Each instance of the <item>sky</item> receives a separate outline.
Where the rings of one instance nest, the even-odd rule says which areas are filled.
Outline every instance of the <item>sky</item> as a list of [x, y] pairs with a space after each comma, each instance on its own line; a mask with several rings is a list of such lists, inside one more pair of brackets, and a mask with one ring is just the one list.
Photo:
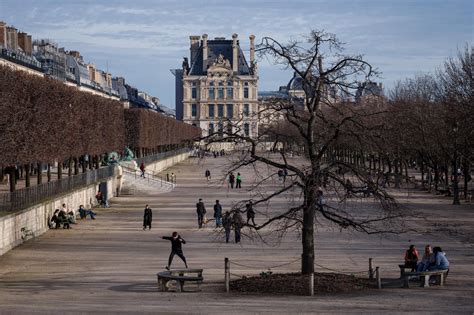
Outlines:
[[[378, 82], [382, 82], [388, 91], [396, 81], [422, 73], [433, 72], [448, 57], [455, 56], [458, 49], [473, 44], [474, 1], [464, 0], [291, 0], [232, 0], [206, 1], [184, 0], [179, 1], [155, 0], [0, 0], [0, 19], [17, 28], [32, 35], [34, 39], [45, 38], [51, 39], [68, 50], [79, 50], [86, 61], [94, 63], [100, 69], [109, 69], [113, 76], [123, 76], [128, 83], [160, 99], [163, 104], [174, 109], [174, 78], [169, 69], [181, 68], [182, 58], [189, 56], [189, 36], [207, 34], [210, 38], [219, 37], [231, 38], [232, 33], [238, 33], [241, 47], [248, 58], [250, 33], [256, 35], [256, 44], [264, 36], [270, 36], [283, 43], [293, 40], [302, 39], [313, 29], [323, 30], [335, 34], [345, 44], [346, 54], [360, 54], [381, 72]], [[292, 73], [273, 64], [267, 59], [259, 60], [259, 91], [276, 90], [291, 79]]]

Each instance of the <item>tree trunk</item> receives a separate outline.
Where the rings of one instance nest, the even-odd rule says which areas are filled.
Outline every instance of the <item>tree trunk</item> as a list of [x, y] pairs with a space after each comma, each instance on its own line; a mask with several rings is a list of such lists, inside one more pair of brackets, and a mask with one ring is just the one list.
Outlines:
[[25, 164], [25, 187], [30, 187], [30, 175], [31, 177], [30, 168], [30, 164]]
[[69, 177], [72, 176], [72, 158], [69, 158], [68, 161], [68, 175]]
[[74, 163], [74, 175], [78, 175], [79, 173], [79, 163], [77, 157], [74, 157], [73, 161]]
[[40, 161], [37, 165], [37, 183], [38, 185], [42, 184], [42, 167], [43, 167], [41, 162]]
[[14, 192], [16, 187], [16, 169], [13, 167], [12, 166], [9, 170], [9, 174], [10, 188], [10, 192]]
[[58, 174], [58, 179], [59, 181], [62, 177], [62, 171], [63, 163], [60, 161], [58, 161], [58, 169], [57, 176]]
[[52, 164], [48, 163], [47, 168], [47, 181], [50, 182], [51, 182], [51, 165]]
[[315, 207], [317, 203], [317, 198], [316, 194], [317, 186], [315, 183], [318, 181], [312, 178], [305, 194], [305, 204], [303, 210], [302, 242], [303, 251], [302, 254], [302, 263], [301, 270], [302, 274], [309, 274], [314, 272], [314, 225]]
[[463, 186], [464, 196], [465, 200], [467, 200], [468, 190], [468, 186], [470, 171], [469, 173], [470, 165], [469, 161], [467, 158], [463, 160], [463, 169], [464, 175], [463, 173], [464, 181], [464, 188]]

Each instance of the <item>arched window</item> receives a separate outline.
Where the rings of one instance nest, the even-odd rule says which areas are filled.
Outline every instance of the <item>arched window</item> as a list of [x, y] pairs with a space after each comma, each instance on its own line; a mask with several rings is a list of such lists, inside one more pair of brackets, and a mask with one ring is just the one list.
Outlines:
[[248, 99], [249, 97], [249, 84], [248, 82], [244, 82], [244, 99]]
[[227, 97], [228, 99], [232, 99], [233, 97], [233, 82], [231, 81], [227, 81]]
[[214, 82], [211, 81], [209, 84], [208, 92], [209, 94], [209, 99], [211, 100], [215, 99], [214, 86]]
[[223, 99], [224, 97], [224, 88], [223, 83], [221, 80], [218, 84], [218, 97], [219, 99]]

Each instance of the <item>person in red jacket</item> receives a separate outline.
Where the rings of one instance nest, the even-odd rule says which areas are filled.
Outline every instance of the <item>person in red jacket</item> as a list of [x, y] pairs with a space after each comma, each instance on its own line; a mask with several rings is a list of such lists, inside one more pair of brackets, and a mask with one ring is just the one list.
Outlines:
[[419, 254], [414, 245], [410, 245], [409, 249], [405, 252], [405, 266], [413, 269], [411, 270], [413, 273], [416, 269], [418, 260], [419, 260]]

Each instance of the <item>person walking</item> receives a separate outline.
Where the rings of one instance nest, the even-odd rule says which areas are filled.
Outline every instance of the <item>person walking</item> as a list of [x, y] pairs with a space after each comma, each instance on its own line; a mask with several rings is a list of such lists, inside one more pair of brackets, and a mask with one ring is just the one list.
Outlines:
[[198, 217], [198, 227], [201, 229], [204, 221], [204, 217], [206, 213], [206, 210], [201, 198], [200, 198], [198, 203], [196, 205], [196, 210]]
[[241, 239], [241, 230], [243, 223], [243, 219], [238, 210], [234, 213], [232, 220], [232, 221], [234, 228], [235, 239], [235, 243], [239, 243]]
[[256, 225], [254, 220], [255, 218], [255, 212], [253, 208], [252, 202], [250, 202], [246, 204], [247, 223], [248, 224], [250, 220], [251, 220], [254, 226]]
[[230, 236], [232, 225], [232, 220], [229, 211], [226, 211], [223, 217], [223, 221], [222, 221], [225, 232], [226, 243], [229, 243]]
[[186, 242], [176, 231], [174, 232], [173, 232], [171, 237], [167, 236], [163, 236], [162, 239], [168, 240], [171, 241], [172, 249], [169, 257], [168, 264], [165, 268], [169, 270], [174, 257], [174, 255], [176, 255], [181, 258], [185, 265], [186, 269], [188, 268], [187, 262], [182, 250], [182, 244], [186, 244]]
[[219, 228], [222, 224], [222, 207], [218, 200], [216, 200], [216, 204], [214, 206], [214, 216], [216, 224], [216, 228]]
[[145, 165], [143, 161], [140, 166], [141, 175], [139, 176], [145, 178]]
[[235, 181], [235, 175], [231, 172], [229, 175], [229, 182], [230, 188], [232, 188], [233, 190]]
[[208, 168], [205, 172], [205, 176], [208, 181], [211, 179], [211, 173], [209, 169]]
[[147, 204], [144, 210], [143, 225], [143, 230], [145, 230], [148, 225], [149, 230], [151, 230], [152, 214], [152, 210], [149, 206], [148, 204]]
[[242, 182], [240, 173], [237, 173], [236, 182], [236, 188], [241, 188], [241, 182]]

